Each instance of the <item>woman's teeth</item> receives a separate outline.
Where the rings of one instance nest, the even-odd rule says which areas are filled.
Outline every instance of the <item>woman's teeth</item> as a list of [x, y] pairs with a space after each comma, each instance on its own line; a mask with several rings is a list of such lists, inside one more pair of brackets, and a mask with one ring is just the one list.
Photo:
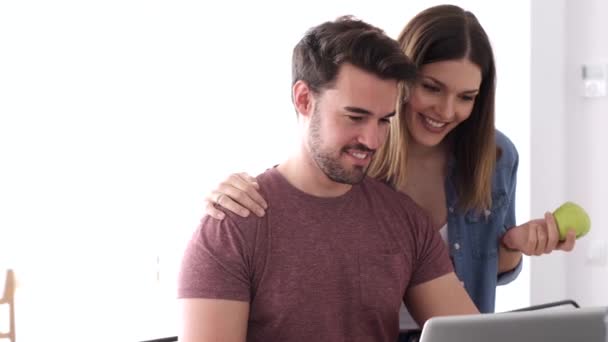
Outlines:
[[448, 123], [445, 123], [433, 120], [425, 116], [424, 118], [426, 122], [427, 123], [431, 126], [435, 128], [440, 128], [446, 125]]

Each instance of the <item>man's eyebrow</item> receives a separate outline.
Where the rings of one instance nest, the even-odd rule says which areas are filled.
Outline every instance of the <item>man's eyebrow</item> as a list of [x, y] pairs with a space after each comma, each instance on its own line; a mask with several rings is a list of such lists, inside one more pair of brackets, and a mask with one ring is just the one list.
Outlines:
[[[368, 115], [372, 115], [374, 114], [370, 111], [363, 108], [350, 106], [345, 106], [344, 109], [349, 112], [359, 114]], [[393, 111], [389, 113], [383, 116], [386, 118], [394, 116], [396, 113], [396, 111]]]
[[[446, 86], [444, 83], [430, 76], [423, 76], [423, 78], [427, 78], [440, 85], [445, 88]], [[467, 90], [460, 92], [462, 93], [471, 94], [475, 94], [479, 92], [479, 89], [469, 89], [471, 90]]]
[[372, 111], [371, 113], [370, 111], [359, 107], [345, 106], [344, 108], [346, 111], [358, 114], [371, 115], [372, 115]]

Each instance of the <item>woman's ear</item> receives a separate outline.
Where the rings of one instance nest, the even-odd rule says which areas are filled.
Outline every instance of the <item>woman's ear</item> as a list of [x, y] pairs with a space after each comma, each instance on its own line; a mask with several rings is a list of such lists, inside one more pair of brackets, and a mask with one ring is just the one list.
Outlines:
[[307, 83], [299, 79], [292, 87], [292, 93], [293, 103], [296, 110], [299, 115], [305, 116], [309, 116], [313, 113], [314, 103], [314, 95]]

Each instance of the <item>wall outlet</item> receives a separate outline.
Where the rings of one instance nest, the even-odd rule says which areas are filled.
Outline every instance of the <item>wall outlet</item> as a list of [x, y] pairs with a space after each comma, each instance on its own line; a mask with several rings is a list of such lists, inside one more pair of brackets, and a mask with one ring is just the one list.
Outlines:
[[608, 81], [608, 69], [606, 65], [598, 64], [587, 64], [582, 66], [583, 94], [583, 96], [588, 98], [599, 97], [604, 97], [607, 95]]

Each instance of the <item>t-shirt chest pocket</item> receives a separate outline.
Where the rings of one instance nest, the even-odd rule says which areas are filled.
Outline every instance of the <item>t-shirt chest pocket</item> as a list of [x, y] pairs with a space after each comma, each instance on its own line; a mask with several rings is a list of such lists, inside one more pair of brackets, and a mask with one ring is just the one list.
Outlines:
[[405, 257], [404, 253], [376, 254], [367, 254], [359, 255], [359, 272], [361, 291], [361, 302], [364, 309], [380, 310], [385, 311], [398, 311], [400, 307], [405, 289], [405, 283], [410, 280], [405, 278], [408, 273], [406, 269]]

